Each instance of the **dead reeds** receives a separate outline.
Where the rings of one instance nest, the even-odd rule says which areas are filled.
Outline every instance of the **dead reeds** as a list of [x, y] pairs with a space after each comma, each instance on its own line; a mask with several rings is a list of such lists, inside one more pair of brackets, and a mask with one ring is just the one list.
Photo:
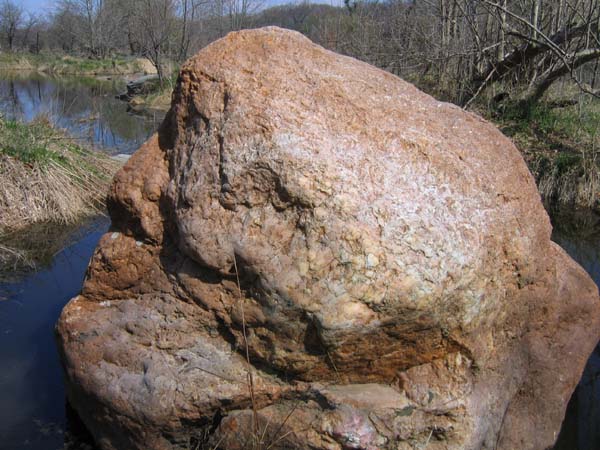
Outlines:
[[103, 211], [105, 198], [110, 182], [120, 163], [103, 153], [82, 148], [54, 128], [46, 121], [40, 120], [29, 124], [0, 120], [0, 272], [13, 270], [17, 266], [35, 266], [35, 249], [21, 247], [18, 242], [28, 240], [18, 238], [20, 232], [27, 234], [33, 225], [45, 223], [44, 229], [50, 229], [54, 225], [61, 228], [66, 228]]

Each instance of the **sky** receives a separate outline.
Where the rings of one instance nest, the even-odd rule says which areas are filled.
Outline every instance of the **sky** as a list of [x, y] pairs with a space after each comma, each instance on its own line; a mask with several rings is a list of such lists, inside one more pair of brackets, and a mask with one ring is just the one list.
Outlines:
[[[56, 4], [58, 0], [14, 0], [18, 3], [24, 7], [28, 11], [36, 13], [42, 13], [52, 9], [52, 6]], [[340, 0], [313, 0], [313, 3], [340, 4], [344, 3]], [[267, 0], [267, 4], [273, 5], [287, 3], [291, 3], [293, 0]]]
[[46, 10], [50, 9], [51, 6], [57, 2], [54, 0], [19, 0], [15, 2], [23, 6], [26, 10], [37, 13], [45, 12]]

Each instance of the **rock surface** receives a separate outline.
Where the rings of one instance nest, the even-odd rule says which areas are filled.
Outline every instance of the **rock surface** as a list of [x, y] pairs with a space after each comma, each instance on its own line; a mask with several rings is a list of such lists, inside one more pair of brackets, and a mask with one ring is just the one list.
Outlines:
[[600, 319], [597, 289], [587, 274], [550, 240], [551, 227], [532, 178], [515, 146], [492, 125], [460, 108], [437, 101], [396, 77], [356, 60], [329, 52], [294, 32], [269, 28], [233, 33], [205, 48], [183, 66], [170, 111], [158, 134], [140, 148], [117, 175], [108, 199], [113, 228], [102, 238], [89, 267], [82, 292], [65, 307], [57, 326], [69, 398], [103, 449], [274, 448], [339, 449], [545, 449], [554, 444], [567, 402], [598, 339]]

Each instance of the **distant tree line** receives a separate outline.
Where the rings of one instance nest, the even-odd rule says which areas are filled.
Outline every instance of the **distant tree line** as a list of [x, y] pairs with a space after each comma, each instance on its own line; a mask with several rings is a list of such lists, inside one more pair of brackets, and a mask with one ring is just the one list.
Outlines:
[[27, 11], [15, 0], [1, 0], [0, 5], [0, 45], [3, 50], [12, 51], [18, 50], [37, 53], [43, 50], [100, 59], [123, 55], [134, 55], [146, 57], [156, 66], [159, 76], [164, 77], [168, 61], [180, 62], [207, 43], [224, 35], [228, 32], [248, 27], [261, 6], [258, 0], [58, 0], [51, 12], [43, 15]]
[[265, 8], [261, 0], [59, 0], [51, 13], [43, 15], [25, 11], [15, 0], [1, 0], [0, 5], [0, 42], [3, 50], [22, 50], [36, 53], [45, 50], [94, 58], [105, 58], [120, 55], [137, 55], [146, 57], [155, 65], [161, 78], [166, 76], [169, 61], [180, 63], [203, 46], [233, 30], [269, 25], [276, 25], [300, 31], [323, 46], [361, 59], [415, 82], [421, 87], [441, 97], [464, 106], [479, 98], [499, 99], [510, 92], [529, 102], [537, 102], [557, 79], [569, 79], [583, 91], [597, 96], [600, 91], [600, 0], [386, 0], [372, 1], [346, 0], [342, 8], [305, 2]]

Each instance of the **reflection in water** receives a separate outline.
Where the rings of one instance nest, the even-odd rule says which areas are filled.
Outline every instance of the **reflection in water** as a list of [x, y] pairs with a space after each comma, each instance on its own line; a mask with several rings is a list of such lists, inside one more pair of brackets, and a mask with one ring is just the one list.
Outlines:
[[164, 113], [152, 113], [146, 116], [130, 115], [126, 110], [126, 103], [116, 99], [115, 95], [124, 89], [125, 84], [123, 80], [102, 81], [95, 79], [70, 77], [52, 78], [36, 73], [23, 74], [0, 71], [0, 109], [6, 118], [29, 121], [39, 115], [47, 115], [57, 126], [67, 129], [72, 136], [90, 145], [111, 149], [116, 153], [132, 153], [154, 132], [164, 117]]
[[92, 228], [75, 243], [58, 254], [49, 269], [32, 274], [17, 283], [0, 283], [0, 360], [2, 364], [0, 376], [0, 447], [4, 450], [22, 449], [43, 450], [63, 448], [65, 440], [69, 441], [69, 448], [85, 448], [81, 445], [74, 445], [72, 436], [65, 434], [70, 426], [66, 421], [65, 396], [60, 365], [54, 341], [54, 325], [65, 303], [80, 291], [83, 278], [89, 259], [101, 235], [108, 227], [108, 219], [104, 218], [95, 223]]
[[[572, 396], [568, 406], [564, 423], [554, 450], [600, 450], [600, 346], [597, 346], [589, 359], [579, 384]], [[553, 233], [553, 240], [569, 253], [590, 275], [599, 286], [600, 284], [600, 235], [588, 233], [579, 229], [576, 234], [558, 230]]]

